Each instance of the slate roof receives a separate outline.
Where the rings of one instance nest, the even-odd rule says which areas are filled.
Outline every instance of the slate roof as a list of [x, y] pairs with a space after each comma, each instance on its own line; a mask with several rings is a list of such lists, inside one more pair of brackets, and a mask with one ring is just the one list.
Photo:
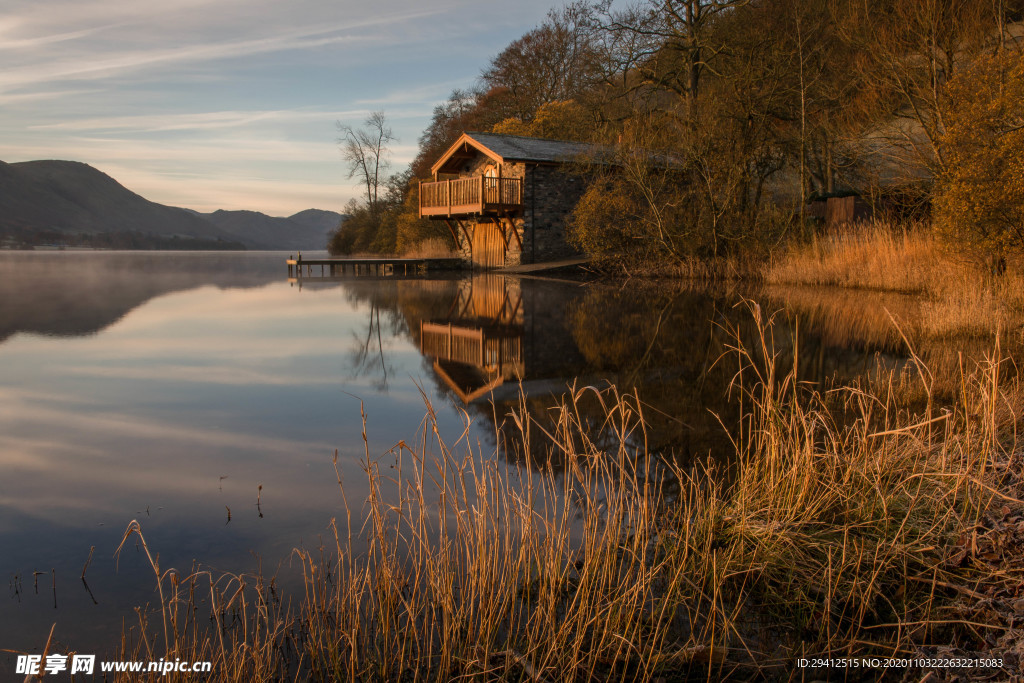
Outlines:
[[568, 162], [579, 156], [602, 151], [604, 146], [585, 143], [544, 139], [512, 135], [466, 131], [466, 135], [507, 161], [546, 162]]

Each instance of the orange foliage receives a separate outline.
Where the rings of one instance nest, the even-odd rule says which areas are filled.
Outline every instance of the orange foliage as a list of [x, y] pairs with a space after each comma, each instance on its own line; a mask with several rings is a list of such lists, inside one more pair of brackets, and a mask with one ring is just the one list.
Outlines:
[[540, 106], [530, 121], [526, 122], [516, 118], [508, 118], [496, 124], [492, 129], [495, 133], [564, 140], [587, 140], [594, 128], [592, 119], [581, 105], [571, 100], [546, 103]]
[[948, 91], [950, 106], [945, 122], [944, 145], [947, 151], [947, 169], [940, 182], [935, 204], [939, 227], [953, 244], [979, 247], [995, 255], [1024, 247], [1024, 62], [1018, 54], [1005, 51], [981, 59], [970, 69], [960, 74], [950, 82]]

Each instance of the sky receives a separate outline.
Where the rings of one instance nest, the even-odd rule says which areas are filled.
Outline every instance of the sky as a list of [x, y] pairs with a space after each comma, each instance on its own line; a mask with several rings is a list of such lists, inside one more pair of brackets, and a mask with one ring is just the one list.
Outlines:
[[67, 159], [88, 163], [151, 201], [203, 211], [248, 209], [282, 217], [310, 208], [340, 211], [358, 192], [337, 149], [337, 121], [357, 126], [373, 111], [384, 110], [398, 139], [392, 157], [394, 171], [405, 167], [415, 154], [418, 139], [434, 108], [455, 88], [469, 88], [492, 57], [512, 41], [539, 24], [557, 0], [518, 0], [506, 4], [487, 0], [375, 0], [164, 0], [152, 3], [124, 0], [0, 0], [0, 160], [8, 163], [40, 159]]

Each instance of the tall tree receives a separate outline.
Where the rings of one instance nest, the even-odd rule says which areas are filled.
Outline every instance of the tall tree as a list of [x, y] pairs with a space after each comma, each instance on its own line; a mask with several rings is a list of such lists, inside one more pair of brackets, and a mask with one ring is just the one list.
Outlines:
[[624, 33], [646, 38], [646, 47], [637, 64], [643, 83], [673, 92], [684, 100], [689, 116], [695, 115], [703, 77], [726, 47], [721, 34], [714, 31], [715, 23], [729, 12], [749, 4], [751, 0], [650, 0], [645, 4], [622, 11], [611, 11], [611, 0], [607, 0], [600, 5], [606, 17], [606, 29], [614, 33]]
[[524, 122], [530, 122], [538, 109], [546, 104], [575, 99], [585, 90], [599, 80], [599, 59], [596, 42], [597, 30], [592, 8], [583, 2], [577, 1], [558, 10], [552, 10], [543, 24], [514, 41], [495, 57], [480, 76], [484, 91], [502, 95], [507, 112], [506, 118], [512, 117]]
[[[419, 150], [411, 165], [414, 177], [429, 178], [429, 169], [438, 156], [464, 131], [489, 126], [492, 121], [481, 121], [481, 115], [487, 114], [480, 105], [482, 95], [480, 91], [457, 89], [452, 91], [447, 100], [435, 106], [433, 110], [431, 121], [418, 140]], [[497, 119], [497, 113], [492, 118]]]
[[858, 75], [875, 91], [876, 138], [885, 141], [884, 151], [900, 166], [913, 169], [913, 173], [936, 177], [945, 170], [947, 161], [942, 142], [945, 133], [946, 87], [948, 82], [980, 56], [993, 50], [999, 37], [997, 23], [1001, 22], [988, 3], [971, 0], [893, 0], [883, 3], [863, 3], [857, 0], [846, 0], [843, 8], [854, 17], [848, 38], [856, 46]]
[[946, 127], [943, 140], [946, 168], [939, 180], [936, 201], [937, 225], [946, 238], [959, 249], [965, 246], [975, 247], [997, 260], [1010, 251], [1024, 249], [1024, 61], [1019, 54], [1002, 51], [982, 58], [951, 81], [948, 89], [949, 107], [945, 117]]

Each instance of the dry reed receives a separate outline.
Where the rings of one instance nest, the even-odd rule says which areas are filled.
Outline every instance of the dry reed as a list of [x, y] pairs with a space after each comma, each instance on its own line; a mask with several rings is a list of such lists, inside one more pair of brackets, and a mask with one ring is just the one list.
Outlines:
[[945, 247], [927, 226], [920, 224], [903, 225], [875, 222], [855, 225], [842, 232], [837, 232], [788, 249], [765, 266], [763, 279], [770, 285], [804, 285], [838, 287], [917, 294], [923, 297], [917, 314], [909, 321], [914, 331], [924, 336], [936, 338], [987, 336], [999, 330], [1013, 330], [1018, 336], [1024, 323], [1024, 270], [1015, 262], [1004, 275], [993, 276], [980, 258]]
[[[957, 537], [994, 505], [1009, 501], [991, 474], [1017, 452], [1007, 430], [1018, 421], [1013, 394], [1002, 390], [996, 357], [961, 376], [961, 392], [951, 405], [912, 412], [900, 404], [896, 390], [873, 392], [854, 387], [822, 395], [796, 382], [799, 359], [782, 368], [773, 343], [773, 322], [751, 305], [759, 333], [754, 346], [735, 345], [721, 363], [732, 363], [739, 428], [732, 433], [736, 467], [722, 472], [708, 462], [680, 463], [647, 451], [644, 410], [637, 396], [586, 387], [573, 388], [548, 425], [526, 417], [525, 402], [507, 416], [518, 438], [498, 450], [530, 449], [540, 439], [549, 451], [548, 466], [534, 473], [514, 466], [513, 453], [484, 454], [469, 445], [468, 429], [452, 444], [441, 438], [430, 402], [416, 446], [401, 442], [380, 460], [365, 452], [370, 494], [355, 522], [338, 472], [344, 506], [329, 549], [295, 551], [306, 589], [293, 609], [282, 603], [272, 584], [256, 577], [163, 571], [149, 553], [137, 522], [128, 527], [124, 539], [137, 535], [151, 562], [161, 597], [162, 640], [139, 611], [140, 625], [124, 638], [123, 657], [211, 659], [215, 666], [202, 680], [501, 681], [584, 681], [789, 676], [797, 656], [911, 655], [928, 644], [958, 642], [966, 648], [986, 625], [961, 626], [944, 619], [946, 606], [981, 580], [977, 568], [958, 569], [946, 561]], [[918, 365], [918, 379], [928, 392], [934, 379]], [[153, 680], [187, 680], [175, 673]]]
[[403, 252], [403, 256], [409, 258], [451, 258], [458, 257], [458, 253], [454, 251], [446, 240], [438, 238], [430, 238], [419, 242]]

